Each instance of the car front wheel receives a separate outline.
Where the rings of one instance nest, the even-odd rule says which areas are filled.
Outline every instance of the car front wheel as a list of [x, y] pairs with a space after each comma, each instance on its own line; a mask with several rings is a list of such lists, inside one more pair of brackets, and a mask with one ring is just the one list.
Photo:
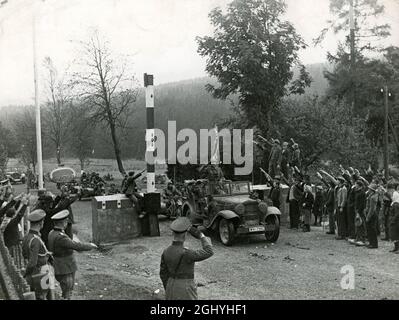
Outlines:
[[280, 228], [280, 224], [278, 216], [274, 215], [270, 215], [266, 217], [265, 222], [265, 229], [266, 227], [265, 236], [267, 241], [272, 242], [276, 242], [279, 236]]
[[232, 221], [222, 218], [219, 222], [219, 234], [221, 242], [226, 246], [230, 246], [233, 244], [236, 234], [235, 227]]

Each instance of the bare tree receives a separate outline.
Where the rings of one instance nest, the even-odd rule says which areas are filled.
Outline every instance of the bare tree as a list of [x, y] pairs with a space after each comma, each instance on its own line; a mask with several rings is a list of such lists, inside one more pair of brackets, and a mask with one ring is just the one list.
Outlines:
[[71, 109], [72, 113], [72, 117], [74, 120], [72, 126], [72, 130], [73, 134], [70, 140], [70, 149], [75, 156], [79, 159], [82, 171], [85, 167], [88, 164], [89, 158], [92, 153], [94, 141], [94, 134], [95, 124], [91, 120], [89, 111], [84, 104], [79, 103], [75, 103]]
[[123, 174], [125, 173], [122, 161], [121, 152], [120, 135], [126, 127], [127, 121], [132, 109], [132, 104], [136, 101], [137, 93], [137, 87], [135, 79], [132, 73], [128, 70], [130, 65], [120, 57], [118, 57], [118, 63], [113, 59], [108, 42], [100, 38], [98, 32], [94, 32], [88, 42], [83, 42], [82, 45], [83, 52], [80, 58], [80, 71], [73, 74], [73, 85], [78, 95], [90, 110], [91, 114], [91, 119], [96, 123], [102, 123], [109, 129], [116, 159], [119, 171]]
[[17, 115], [13, 121], [13, 127], [14, 133], [18, 142], [20, 146], [20, 151], [19, 155], [22, 162], [28, 167], [32, 165], [34, 173], [37, 159], [36, 144], [36, 134], [35, 111], [33, 106], [27, 108]]
[[56, 154], [57, 163], [61, 165], [61, 152], [68, 139], [72, 121], [71, 110], [72, 99], [69, 93], [69, 88], [63, 76], [59, 76], [57, 71], [50, 57], [46, 57], [44, 61], [44, 66], [47, 72], [46, 82], [47, 100], [45, 107], [43, 116], [44, 120], [44, 134], [54, 143]]

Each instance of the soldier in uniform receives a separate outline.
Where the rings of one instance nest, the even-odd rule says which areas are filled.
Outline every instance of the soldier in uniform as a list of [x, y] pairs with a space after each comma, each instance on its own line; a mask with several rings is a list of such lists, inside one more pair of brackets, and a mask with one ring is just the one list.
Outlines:
[[145, 215], [142, 212], [141, 203], [143, 199], [143, 197], [138, 191], [136, 180], [137, 179], [146, 171], [144, 170], [136, 175], [135, 176], [135, 172], [130, 172], [123, 189], [122, 190], [123, 193], [131, 200], [135, 207], [140, 218], [141, 216], [141, 218]]
[[274, 179], [272, 187], [269, 194], [269, 198], [272, 200], [273, 204], [273, 206], [278, 208], [279, 209], [280, 209], [281, 201], [280, 203], [281, 193], [281, 178], [280, 176], [276, 176]]
[[71, 195], [66, 185], [65, 185], [61, 187], [61, 194], [55, 198], [54, 203], [54, 213], [57, 213], [64, 210], [68, 210], [69, 214], [68, 219], [68, 224], [66, 230], [65, 228], [65, 232], [72, 240], [73, 238], [73, 224], [75, 224], [73, 213], [71, 206], [78, 198], [78, 195]]
[[48, 237], [48, 242], [49, 250], [53, 252], [55, 273], [55, 278], [60, 284], [62, 292], [62, 298], [67, 300], [71, 299], [72, 292], [74, 287], [75, 278], [75, 274], [77, 270], [77, 266], [73, 251], [89, 251], [98, 247], [92, 243], [82, 243], [71, 240], [65, 233], [64, 231], [67, 226], [69, 213], [68, 210], [63, 210], [52, 217], [54, 224], [54, 228], [50, 233]]
[[[213, 252], [211, 240], [191, 224], [190, 220], [185, 217], [176, 219], [171, 225], [174, 237], [172, 245], [165, 249], [162, 255], [160, 267], [160, 275], [166, 294], [166, 300], [198, 300], [197, 289], [194, 279], [194, 268], [195, 262], [206, 260], [212, 256]], [[184, 243], [187, 231], [196, 238], [201, 240], [202, 249], [194, 251], [184, 247]]]
[[273, 177], [279, 174], [280, 173], [282, 157], [282, 150], [279, 139], [274, 139], [274, 144], [271, 150], [269, 158], [269, 172], [267, 173]]
[[377, 228], [378, 220], [378, 216], [377, 205], [379, 196], [377, 192], [379, 187], [373, 183], [368, 186], [369, 192], [367, 199], [365, 213], [366, 211], [366, 220], [367, 236], [369, 243], [367, 248], [374, 249], [378, 248]]
[[39, 209], [34, 211], [28, 215], [28, 219], [30, 222], [30, 227], [29, 231], [24, 237], [22, 246], [23, 256], [27, 262], [25, 274], [25, 278], [31, 287], [31, 290], [35, 292], [37, 300], [53, 299], [54, 282], [54, 273], [53, 268], [50, 264], [52, 258], [40, 236], [40, 231], [43, 226], [44, 219], [46, 215], [44, 211]]

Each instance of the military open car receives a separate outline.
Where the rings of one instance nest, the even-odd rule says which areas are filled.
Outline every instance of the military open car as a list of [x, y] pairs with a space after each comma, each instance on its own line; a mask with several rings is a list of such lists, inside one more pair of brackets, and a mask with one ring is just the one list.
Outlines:
[[187, 181], [187, 199], [183, 205], [182, 211], [182, 215], [190, 218], [194, 224], [200, 224], [211, 230], [217, 231], [223, 244], [229, 246], [233, 244], [235, 239], [239, 236], [243, 236], [259, 234], [264, 234], [267, 241], [274, 242], [278, 240], [280, 229], [280, 217], [281, 213], [278, 208], [270, 206], [265, 202], [250, 198], [252, 184], [248, 182], [234, 182], [230, 181], [218, 182], [210, 182], [206, 180], [200, 180], [196, 181]]

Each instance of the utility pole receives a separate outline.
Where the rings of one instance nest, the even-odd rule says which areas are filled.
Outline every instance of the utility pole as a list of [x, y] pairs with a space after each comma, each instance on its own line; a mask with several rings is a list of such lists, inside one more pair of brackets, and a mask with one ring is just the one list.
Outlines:
[[356, 60], [355, 49], [355, 26], [354, 5], [353, 0], [349, 0], [350, 2], [349, 16], [350, 24], [350, 57], [351, 59], [350, 64], [350, 68], [352, 81], [351, 86], [352, 112], [355, 110], [356, 106], [356, 93], [355, 84], [356, 76], [355, 78], [356, 70], [356, 63], [355, 58]]
[[384, 95], [385, 104], [384, 113], [384, 163], [385, 179], [388, 180], [389, 178], [389, 125], [389, 96], [392, 94], [388, 91], [388, 87], [387, 85], [380, 91], [385, 94]]

